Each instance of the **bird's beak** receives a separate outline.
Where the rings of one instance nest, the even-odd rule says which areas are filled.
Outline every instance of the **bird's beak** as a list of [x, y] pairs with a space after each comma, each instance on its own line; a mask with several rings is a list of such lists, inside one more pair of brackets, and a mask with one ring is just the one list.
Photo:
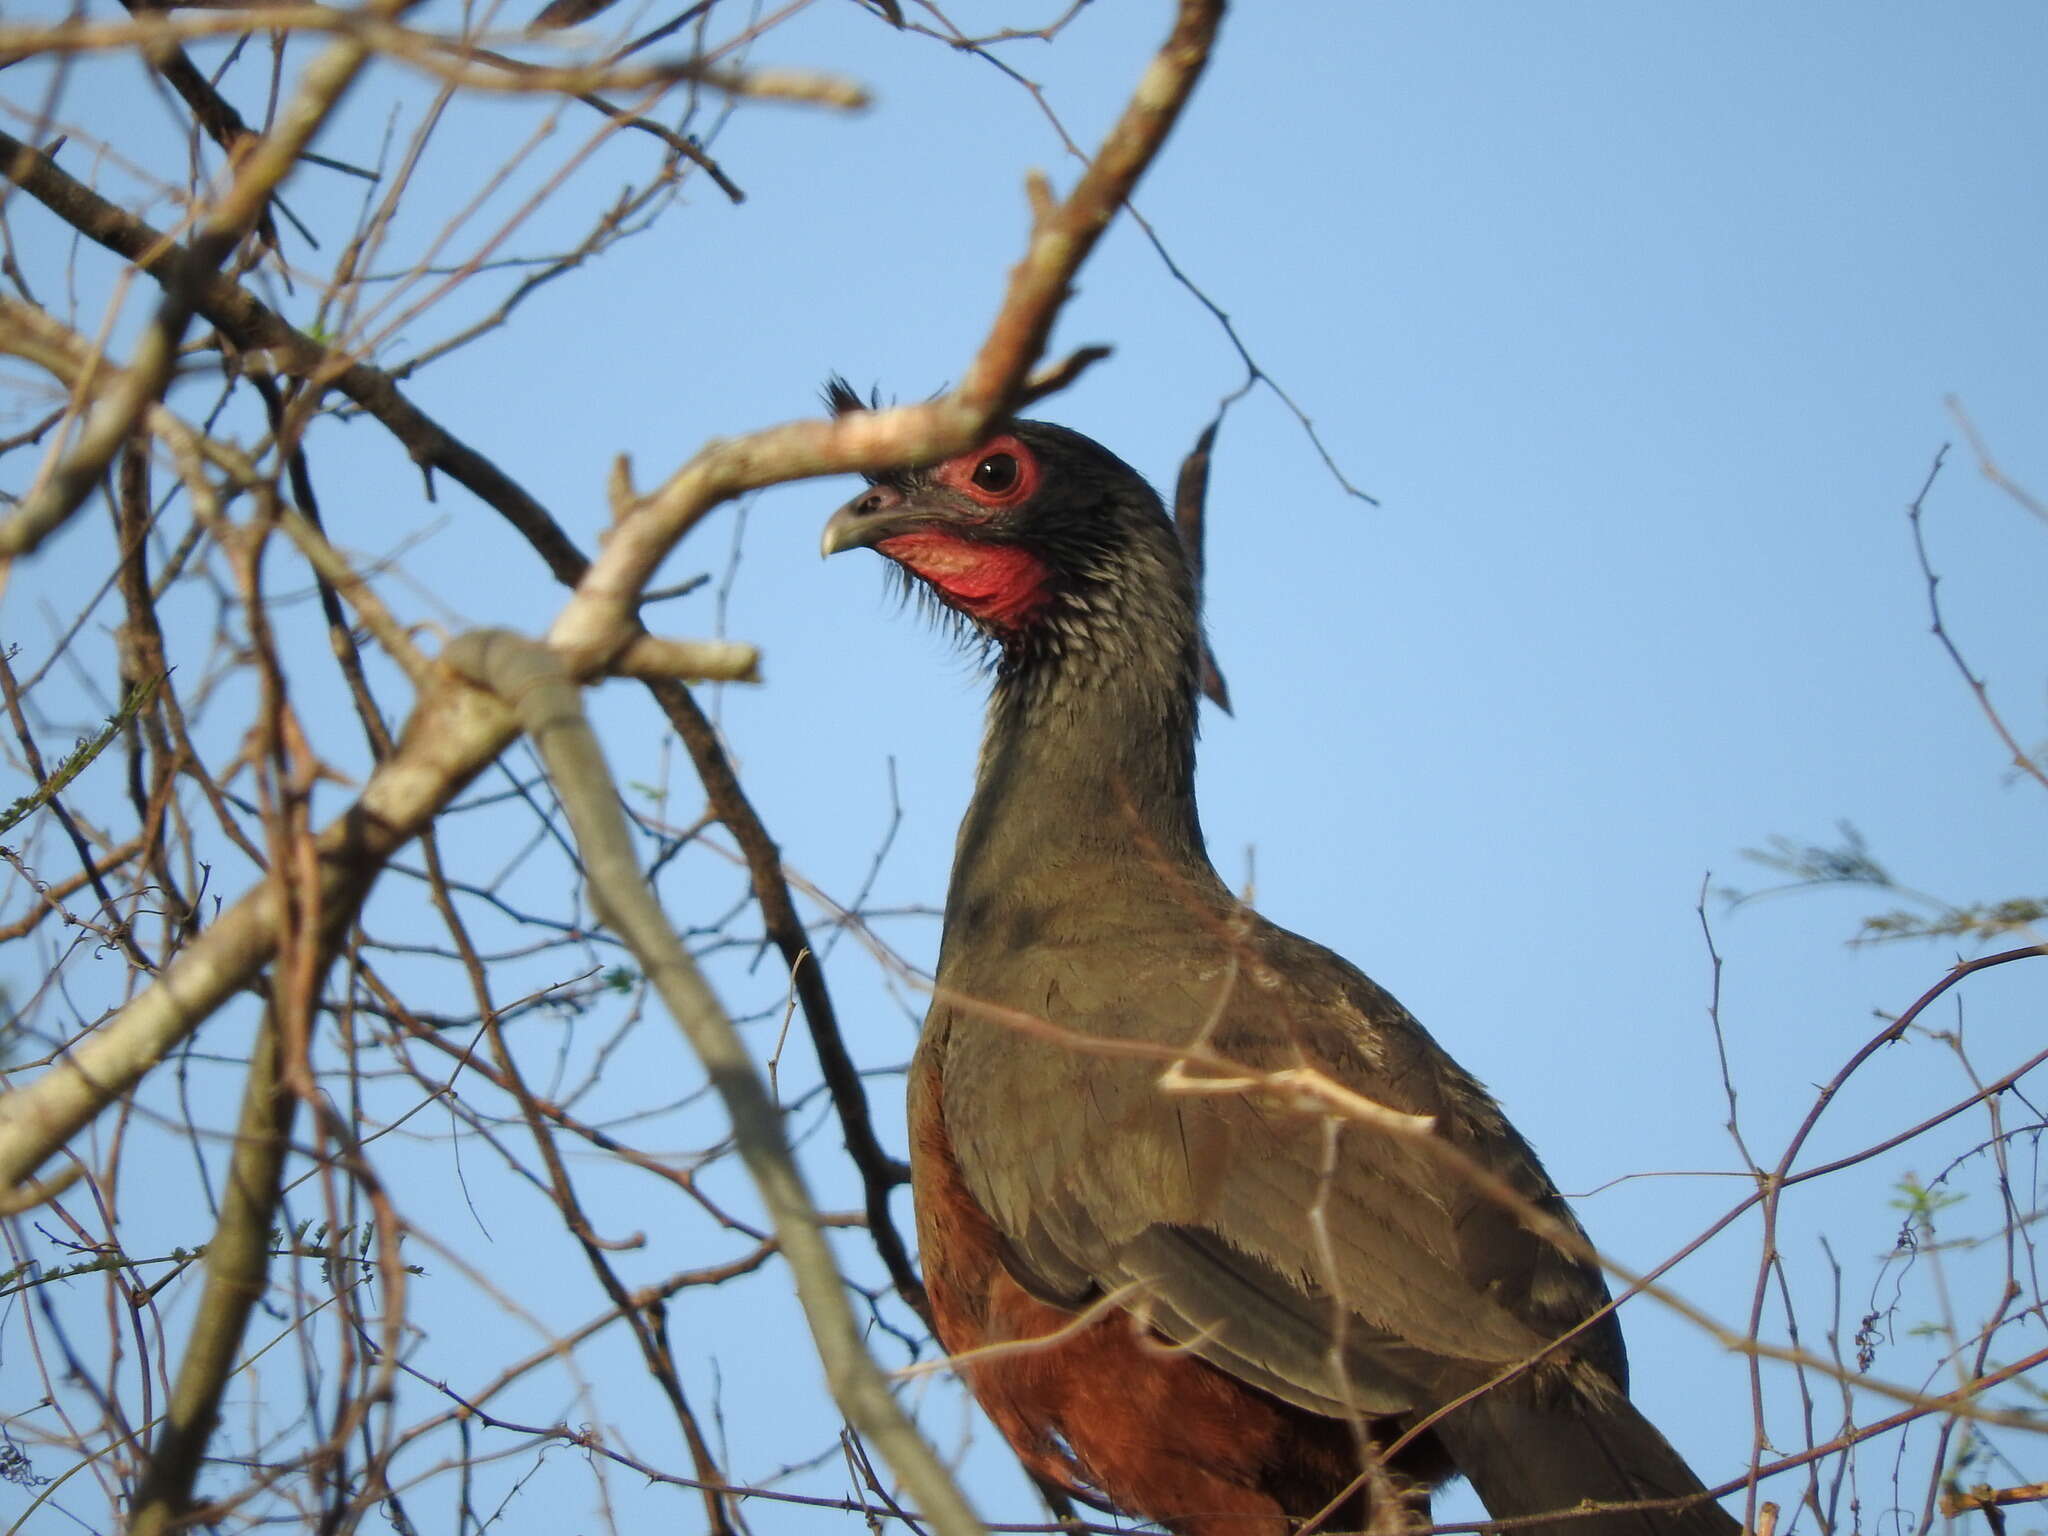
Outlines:
[[828, 556], [848, 549], [870, 547], [915, 523], [926, 521], [924, 515], [911, 509], [901, 491], [885, 484], [872, 486], [839, 508], [830, 518], [824, 528], [821, 541], [821, 556]]

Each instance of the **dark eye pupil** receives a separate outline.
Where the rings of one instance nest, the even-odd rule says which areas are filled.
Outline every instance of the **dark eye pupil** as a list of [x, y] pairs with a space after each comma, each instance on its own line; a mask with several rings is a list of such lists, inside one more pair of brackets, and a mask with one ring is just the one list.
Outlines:
[[989, 455], [977, 464], [972, 476], [974, 485], [984, 491], [998, 495], [1008, 492], [1016, 485], [1019, 475], [1018, 463], [1014, 456], [1007, 453]]

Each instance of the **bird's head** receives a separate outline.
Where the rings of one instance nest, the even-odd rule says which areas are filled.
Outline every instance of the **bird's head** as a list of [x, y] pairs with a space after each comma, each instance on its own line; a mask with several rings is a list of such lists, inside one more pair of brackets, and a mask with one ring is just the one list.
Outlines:
[[[1013, 420], [997, 425], [974, 449], [940, 462], [871, 477], [868, 488], [834, 512], [823, 531], [822, 550], [827, 556], [851, 548], [873, 548], [1000, 649], [1007, 667], [1056, 658], [1110, 661], [1137, 647], [1183, 653], [1195, 632], [1194, 593], [1181, 543], [1157, 496], [1135, 470], [1090, 438], [1051, 423]], [[865, 407], [836, 380], [826, 396], [837, 414]]]

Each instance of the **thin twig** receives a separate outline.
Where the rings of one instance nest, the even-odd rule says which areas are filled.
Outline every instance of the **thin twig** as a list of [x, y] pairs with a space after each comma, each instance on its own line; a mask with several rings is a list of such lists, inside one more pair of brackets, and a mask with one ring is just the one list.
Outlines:
[[380, 422], [423, 470], [444, 472], [509, 521], [565, 584], [574, 584], [587, 562], [549, 512], [503, 470], [415, 406], [385, 372], [318, 341], [290, 325], [243, 286], [200, 264], [194, 251], [111, 202], [63, 171], [48, 157], [0, 131], [0, 165], [12, 181], [70, 225], [166, 285], [193, 291], [198, 313], [244, 352], [248, 366], [269, 366], [338, 390]]
[[[136, 346], [129, 370], [97, 400], [71, 452], [50, 465], [0, 529], [0, 561], [32, 550], [74, 513], [95, 486], [145, 410], [160, 399], [171, 378], [180, 343], [197, 307], [198, 291], [263, 215], [269, 198], [367, 60], [367, 48], [352, 36], [342, 35], [307, 65], [295, 96], [267, 133], [253, 141], [236, 161], [234, 178], [201, 220], [180, 280], [167, 286], [152, 323]], [[15, 145], [8, 172], [10, 179], [21, 180], [30, 151]], [[402, 0], [373, 0], [369, 15], [394, 9]]]
[[511, 703], [545, 763], [575, 833], [595, 908], [638, 958], [726, 1105], [740, 1153], [772, 1219], [835, 1398], [853, 1426], [880, 1449], [937, 1530], [947, 1536], [973, 1536], [981, 1527], [954, 1483], [901, 1410], [865, 1347], [813, 1204], [788, 1148], [781, 1119], [739, 1035], [645, 884], [607, 764], [582, 709], [579, 689], [551, 650], [505, 631], [476, 631], [450, 642], [444, 660]]
[[169, 1405], [135, 1497], [129, 1530], [136, 1536], [161, 1536], [181, 1524], [218, 1415], [222, 1391], [237, 1362], [249, 1317], [264, 1295], [275, 1219], [296, 1101], [279, 1076], [279, 1026], [273, 1015], [262, 1023], [245, 1077], [242, 1106], [219, 1219], [205, 1254], [206, 1282]]
[[1968, 665], [1945, 624], [1939, 600], [1939, 577], [1934, 572], [1924, 538], [1923, 513], [1925, 501], [1943, 464], [1949, 446], [1945, 444], [1937, 452], [1922, 486], [1908, 507], [1907, 514], [1917, 560], [1926, 586], [1932, 631], [1967, 684], [1997, 736], [2008, 751], [2013, 766], [2048, 790], [2048, 771], [2021, 746], [1994, 705], [1984, 682]]

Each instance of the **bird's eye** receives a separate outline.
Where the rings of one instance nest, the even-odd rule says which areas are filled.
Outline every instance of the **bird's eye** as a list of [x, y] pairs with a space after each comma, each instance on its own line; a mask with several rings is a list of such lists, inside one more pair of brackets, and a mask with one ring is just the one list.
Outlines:
[[1040, 468], [1033, 450], [1014, 433], [1002, 433], [983, 441], [977, 448], [936, 465], [930, 473], [939, 484], [964, 495], [988, 514], [1025, 504], [1036, 494], [1039, 484]]
[[971, 477], [974, 486], [986, 494], [999, 497], [1007, 495], [1018, 483], [1020, 470], [1017, 459], [1010, 453], [992, 453], [983, 458], [976, 464]]

